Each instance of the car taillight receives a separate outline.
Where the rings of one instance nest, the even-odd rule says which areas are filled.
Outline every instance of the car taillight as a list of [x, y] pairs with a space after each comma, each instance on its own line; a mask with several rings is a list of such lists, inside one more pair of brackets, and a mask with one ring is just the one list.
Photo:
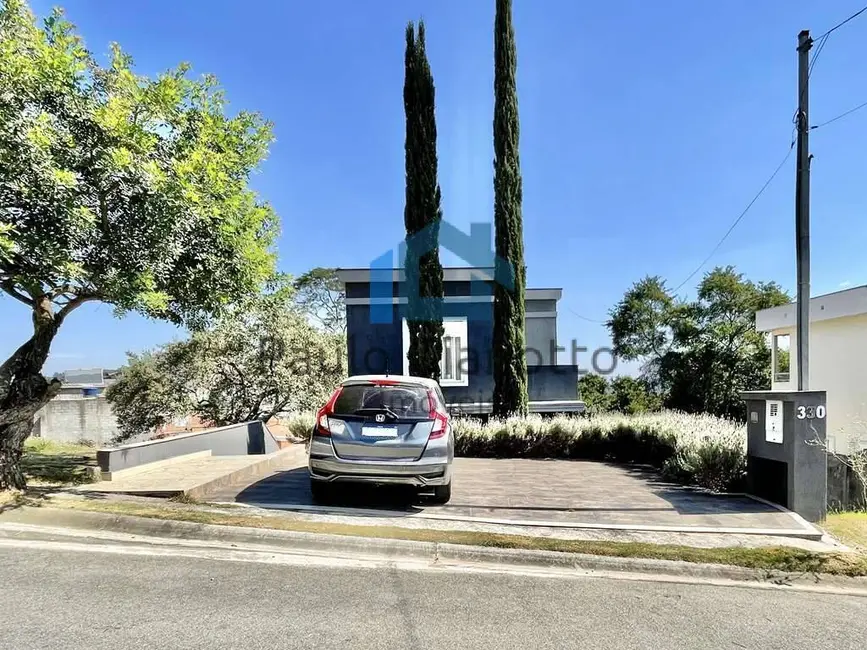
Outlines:
[[428, 439], [437, 439], [442, 437], [446, 434], [448, 423], [448, 416], [445, 412], [438, 410], [438, 403], [433, 391], [428, 391], [429, 409], [429, 418], [433, 419], [433, 426]]
[[342, 420], [338, 420], [332, 417], [334, 406], [342, 390], [342, 387], [338, 387], [331, 396], [326, 404], [317, 413], [317, 419], [316, 434], [322, 436], [330, 436], [333, 432], [339, 435], [343, 432], [345, 424]]

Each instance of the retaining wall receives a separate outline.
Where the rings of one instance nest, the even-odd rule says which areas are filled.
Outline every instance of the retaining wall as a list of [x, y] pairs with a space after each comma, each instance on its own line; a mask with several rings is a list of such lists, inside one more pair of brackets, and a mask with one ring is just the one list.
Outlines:
[[245, 423], [196, 432], [187, 433], [154, 440], [129, 444], [114, 448], [105, 448], [97, 451], [97, 460], [102, 472], [116, 472], [141, 465], [170, 459], [199, 452], [208, 451], [214, 456], [233, 456], [271, 453], [279, 449], [279, 445], [265, 424], [259, 421]]

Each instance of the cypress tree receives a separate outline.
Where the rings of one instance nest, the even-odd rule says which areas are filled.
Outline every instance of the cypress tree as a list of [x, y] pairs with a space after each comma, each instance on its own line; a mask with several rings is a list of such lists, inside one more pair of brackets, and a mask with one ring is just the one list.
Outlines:
[[512, 21], [512, 0], [496, 0], [495, 33], [495, 100], [493, 129], [495, 154], [494, 197], [495, 246], [497, 257], [512, 264], [514, 285], [510, 288], [496, 281], [495, 288], [492, 358], [494, 379], [493, 410], [494, 415], [526, 414], [528, 409], [526, 353], [525, 352], [525, 277], [522, 224], [522, 185], [519, 156], [519, 126], [516, 75], [517, 56]]
[[404, 103], [406, 118], [405, 154], [406, 158], [406, 199], [404, 216], [407, 238], [405, 266], [408, 291], [407, 319], [410, 338], [408, 358], [410, 375], [439, 379], [443, 332], [442, 317], [443, 273], [439, 258], [439, 225], [442, 218], [440, 187], [437, 178], [437, 134], [435, 116], [435, 86], [426, 53], [424, 22], [419, 22], [417, 35], [411, 21], [406, 28]]

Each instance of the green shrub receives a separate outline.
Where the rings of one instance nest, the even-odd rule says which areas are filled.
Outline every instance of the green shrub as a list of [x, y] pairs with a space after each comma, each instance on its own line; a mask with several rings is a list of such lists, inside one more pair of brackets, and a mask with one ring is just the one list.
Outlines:
[[622, 413], [633, 414], [658, 411], [662, 408], [662, 400], [660, 396], [653, 392], [646, 381], [625, 375], [613, 378], [610, 382], [610, 389], [612, 400], [611, 409]]
[[298, 413], [285, 417], [281, 417], [280, 423], [285, 425], [290, 435], [301, 440], [308, 440], [311, 436], [315, 421], [315, 414], [311, 413]]
[[608, 381], [604, 376], [596, 374], [587, 374], [580, 377], [578, 381], [578, 390], [580, 399], [584, 402], [588, 412], [597, 413], [606, 412], [612, 409], [613, 399]]
[[693, 483], [715, 491], [733, 491], [742, 489], [745, 469], [745, 458], [742, 450], [730, 447], [717, 440], [708, 440], [703, 444], [691, 446], [681, 449], [663, 465], [663, 475], [671, 480]]
[[643, 379], [622, 375], [609, 380], [604, 376], [593, 374], [588, 374], [581, 377], [578, 381], [578, 388], [580, 399], [584, 401], [588, 413], [595, 414], [613, 411], [628, 414], [635, 414], [658, 411], [662, 409], [662, 400]]

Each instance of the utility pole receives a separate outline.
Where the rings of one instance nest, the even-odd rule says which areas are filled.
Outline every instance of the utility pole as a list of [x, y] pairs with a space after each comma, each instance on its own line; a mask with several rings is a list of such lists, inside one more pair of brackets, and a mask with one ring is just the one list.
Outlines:
[[797, 140], [796, 205], [797, 304], [796, 331], [797, 386], [798, 390], [809, 390], [809, 349], [810, 309], [810, 165], [809, 142], [809, 53], [813, 43], [809, 30], [802, 30], [798, 36], [799, 87], [798, 96], [798, 111], [796, 116]]

